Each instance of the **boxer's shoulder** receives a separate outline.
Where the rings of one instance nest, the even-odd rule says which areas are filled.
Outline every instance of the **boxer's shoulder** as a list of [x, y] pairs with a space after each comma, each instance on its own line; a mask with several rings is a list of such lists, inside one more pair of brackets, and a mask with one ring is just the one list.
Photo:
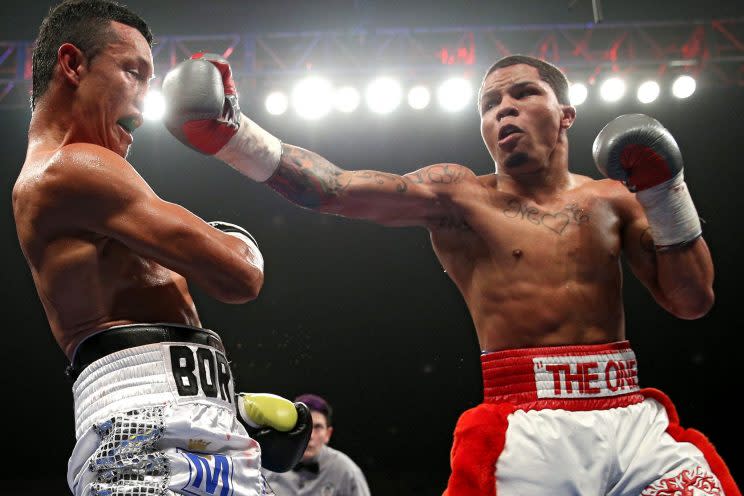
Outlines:
[[129, 163], [119, 155], [103, 147], [86, 143], [73, 143], [46, 153], [39, 153], [34, 157], [30, 157], [14, 187], [13, 200], [16, 217], [33, 219], [37, 227], [45, 225], [45, 219], [52, 225], [59, 225], [61, 218], [90, 219], [92, 214], [101, 213], [133, 196], [132, 192], [136, 190], [136, 185], [142, 181]]
[[138, 177], [132, 166], [121, 156], [104, 147], [88, 143], [74, 143], [62, 147], [50, 155], [43, 167], [43, 176], [40, 185], [49, 194], [65, 197], [72, 195], [81, 197], [105, 195], [114, 188], [133, 179]]
[[116, 153], [107, 148], [91, 143], [71, 143], [59, 148], [54, 154], [50, 155], [47, 166], [50, 169], [55, 167], [72, 169], [93, 167], [99, 168], [103, 165], [118, 167], [132, 167], [126, 160]]
[[634, 195], [628, 191], [623, 184], [615, 180], [602, 178], [597, 179], [587, 176], [576, 174], [571, 174], [573, 183], [570, 193], [585, 197], [590, 197], [594, 200], [593, 203], [604, 201], [614, 208], [627, 208], [627, 203], [634, 201]]

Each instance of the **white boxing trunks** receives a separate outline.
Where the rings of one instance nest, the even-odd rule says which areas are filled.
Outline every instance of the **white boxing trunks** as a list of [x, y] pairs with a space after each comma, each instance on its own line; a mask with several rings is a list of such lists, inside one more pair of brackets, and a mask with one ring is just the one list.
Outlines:
[[79, 345], [73, 358], [73, 369], [81, 370], [73, 386], [77, 442], [68, 464], [68, 484], [74, 495], [118, 496], [187, 495], [247, 496], [272, 494], [260, 472], [260, 449], [256, 441], [250, 438], [235, 416], [233, 379], [219, 336], [212, 331], [180, 325], [143, 324], [115, 327], [89, 337]]
[[456, 427], [451, 455], [452, 472], [445, 496], [597, 495], [616, 496], [741, 495], [725, 464], [709, 441], [698, 431], [682, 428], [671, 401], [661, 391], [639, 388], [635, 356], [627, 341], [600, 345], [534, 348], [485, 353], [481, 358], [484, 383], [484, 403], [462, 414]]

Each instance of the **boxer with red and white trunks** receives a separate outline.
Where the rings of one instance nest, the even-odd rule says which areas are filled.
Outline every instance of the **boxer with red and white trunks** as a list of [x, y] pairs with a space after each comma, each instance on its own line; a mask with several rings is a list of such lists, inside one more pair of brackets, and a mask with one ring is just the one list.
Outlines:
[[27, 156], [13, 189], [13, 209], [19, 241], [56, 341], [71, 362], [77, 443], [69, 463], [68, 482], [74, 495], [139, 495], [208, 494], [251, 496], [270, 494], [259, 469], [288, 470], [302, 456], [313, 426], [307, 407], [270, 394], [234, 395], [234, 385], [220, 336], [202, 327], [186, 281], [199, 285], [208, 295], [227, 303], [243, 303], [256, 298], [263, 284], [263, 258], [254, 239], [244, 228], [225, 222], [206, 222], [184, 208], [159, 198], [126, 159], [135, 129], [142, 124], [144, 100], [153, 72], [150, 28], [137, 14], [109, 0], [68, 0], [51, 9], [41, 26], [33, 54], [32, 112]]
[[[165, 124], [175, 137], [198, 152], [215, 156], [252, 180], [262, 182], [292, 202], [319, 212], [366, 220], [389, 226], [417, 226], [427, 228], [438, 259], [463, 296], [473, 320], [481, 350], [496, 354], [484, 356], [484, 363], [501, 362], [501, 352], [524, 364], [516, 376], [500, 369], [497, 390], [486, 391], [487, 403], [464, 415], [457, 428], [448, 496], [500, 494], [630, 494], [634, 491], [660, 494], [674, 485], [699, 494], [740, 494], [723, 463], [699, 435], [682, 430], [666, 397], [629, 384], [634, 368], [629, 348], [607, 362], [601, 357], [625, 340], [621, 256], [660, 306], [681, 319], [698, 319], [713, 306], [713, 263], [684, 177], [681, 153], [672, 135], [656, 119], [640, 114], [619, 116], [602, 129], [594, 143], [593, 155], [604, 180], [569, 172], [568, 131], [576, 119], [576, 109], [569, 104], [567, 79], [559, 69], [537, 58], [515, 55], [500, 60], [487, 71], [479, 95], [481, 135], [496, 166], [496, 173], [478, 176], [461, 164], [437, 163], [404, 175], [371, 170], [344, 170], [314, 152], [282, 142], [239, 111], [237, 90], [228, 62], [222, 57], [200, 53], [176, 67], [164, 80], [163, 91], [172, 111]], [[532, 349], [569, 346], [567, 350], [540, 351], [545, 369], [538, 374]], [[587, 345], [599, 356], [585, 359], [571, 355]], [[530, 439], [536, 443], [532, 457], [526, 454]], [[659, 449], [632, 451], [645, 443]], [[565, 363], [549, 358], [554, 354], [567, 356]], [[565, 382], [566, 390], [556, 388], [556, 377]], [[593, 455], [581, 452], [592, 444]], [[483, 451], [472, 452], [480, 441]]]
[[627, 341], [600, 345], [569, 346], [517, 349], [482, 354], [481, 358], [484, 384], [484, 403], [462, 414], [457, 425], [451, 455], [453, 469], [446, 495], [471, 495], [494, 494], [502, 495], [537, 494], [586, 494], [614, 496], [670, 496], [680, 494], [713, 495], [738, 494], [731, 476], [710, 442], [698, 431], [682, 428], [671, 401], [660, 390], [639, 388], [636, 357]]

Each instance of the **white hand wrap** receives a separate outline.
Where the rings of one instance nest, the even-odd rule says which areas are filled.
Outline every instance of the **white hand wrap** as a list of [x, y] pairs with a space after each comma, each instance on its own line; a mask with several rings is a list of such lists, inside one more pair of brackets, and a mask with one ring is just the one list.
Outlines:
[[244, 397], [243, 399], [244, 394], [240, 392], [237, 396], [238, 401], [236, 403], [236, 408], [238, 412], [240, 417], [245, 423], [254, 428], [262, 427], [252, 419], [245, 410]]
[[700, 221], [683, 177], [683, 173], [681, 170], [676, 176], [656, 186], [636, 193], [636, 197], [643, 207], [647, 216], [656, 248], [663, 249], [686, 244], [700, 236], [702, 232]]
[[273, 175], [279, 164], [282, 149], [281, 142], [243, 114], [241, 118], [239, 130], [222, 149], [217, 152], [215, 156], [249, 178], [262, 183], [267, 180]]

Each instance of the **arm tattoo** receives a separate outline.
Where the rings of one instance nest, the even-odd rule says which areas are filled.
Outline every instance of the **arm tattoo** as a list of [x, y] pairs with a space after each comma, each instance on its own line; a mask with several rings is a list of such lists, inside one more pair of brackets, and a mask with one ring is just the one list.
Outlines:
[[437, 219], [433, 219], [430, 223], [442, 229], [451, 229], [461, 231], [472, 231], [471, 227], [464, 219], [455, 217], [442, 217]]
[[283, 196], [295, 203], [308, 208], [316, 208], [326, 203], [329, 197], [333, 197], [349, 185], [342, 184], [339, 179], [343, 171], [320, 156], [299, 148], [282, 145], [282, 153], [279, 166], [273, 176], [268, 180], [266, 184]]
[[569, 204], [562, 210], [553, 213], [540, 211], [537, 207], [522, 203], [516, 199], [512, 199], [507, 202], [507, 206], [502, 210], [505, 216], [511, 218], [515, 218], [529, 222], [535, 225], [542, 226], [560, 235], [564, 232], [567, 227], [572, 223], [579, 225], [590, 221], [590, 216], [575, 203]]
[[[351, 172], [351, 179], [348, 183], [355, 182], [363, 182], [367, 181], [376, 183], [378, 185], [383, 185], [390, 182], [394, 183], [395, 191], [398, 193], [405, 193], [408, 189], [408, 185], [405, 178], [397, 175], [376, 171], [362, 170], [364, 171], [355, 171]], [[364, 181], [354, 181], [357, 179], [360, 179]]]
[[[289, 200], [301, 206], [313, 209], [328, 204], [331, 200], [344, 192], [352, 182], [359, 183], [373, 183], [379, 186], [393, 183], [395, 192], [404, 194], [408, 188], [407, 180], [397, 175], [374, 171], [344, 171], [322, 157], [312, 152], [297, 147], [282, 145], [282, 156], [279, 166], [274, 174], [266, 183], [270, 187]], [[348, 172], [346, 179], [342, 179], [343, 174]]]
[[431, 183], [438, 184], [452, 184], [459, 183], [465, 176], [465, 171], [461, 166], [445, 165], [439, 165], [431, 166], [425, 169], [414, 172], [407, 175], [411, 181], [417, 184]]

